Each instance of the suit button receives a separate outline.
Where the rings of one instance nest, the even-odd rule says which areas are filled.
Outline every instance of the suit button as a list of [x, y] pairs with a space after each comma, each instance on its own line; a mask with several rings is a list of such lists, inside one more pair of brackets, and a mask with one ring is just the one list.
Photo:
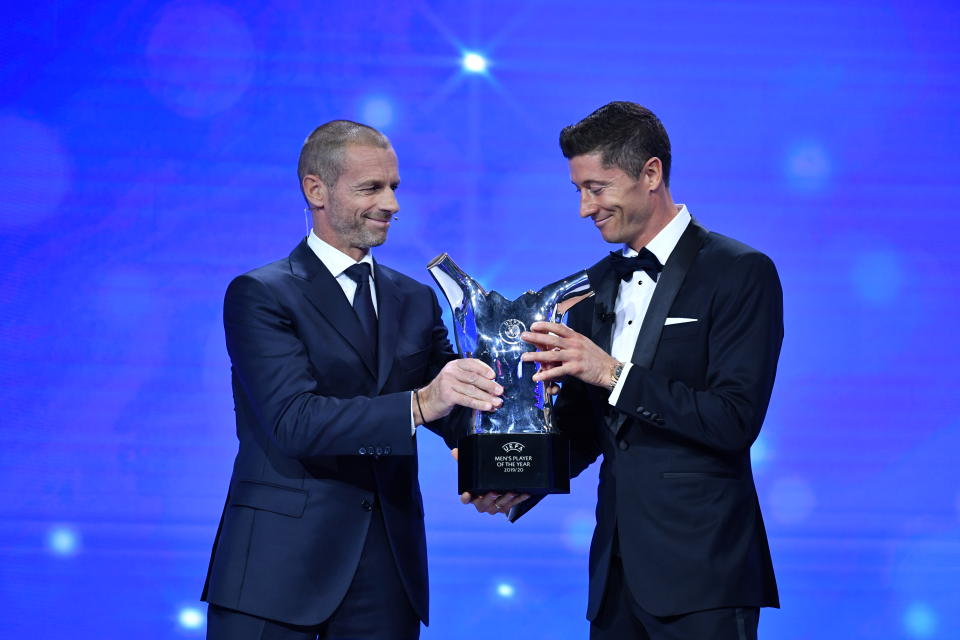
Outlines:
[[383, 448], [383, 452], [385, 455], [389, 455], [390, 454], [392, 450], [390, 446], [388, 445]]
[[640, 406], [638, 406], [636, 410], [637, 413], [641, 413], [645, 410], [644, 407]]
[[620, 440], [618, 443], [618, 446], [620, 450], [626, 450], [629, 448], [629, 444], [624, 440]]
[[653, 419], [654, 419], [654, 422], [660, 425], [664, 425], [665, 421], [663, 417], [659, 415], [655, 415]]
[[366, 455], [367, 451], [366, 448], [362, 447], [358, 450], [359, 455]]
[[361, 505], [364, 510], [369, 512], [373, 510], [373, 505], [370, 500], [366, 499], [361, 500]]
[[650, 419], [653, 415], [653, 413], [648, 410], [644, 410], [641, 414], [644, 418]]
[[377, 447], [376, 450], [376, 455], [383, 455], [384, 453], [384, 451], [383, 447]]

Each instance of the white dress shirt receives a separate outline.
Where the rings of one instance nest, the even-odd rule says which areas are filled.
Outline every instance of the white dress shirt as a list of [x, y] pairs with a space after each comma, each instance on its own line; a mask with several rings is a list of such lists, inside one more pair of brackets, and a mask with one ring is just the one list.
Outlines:
[[[615, 305], [615, 317], [611, 347], [611, 355], [616, 359], [626, 364], [609, 398], [609, 404], [615, 405], [632, 366], [631, 360], [639, 333], [657, 284], [645, 271], [636, 271], [629, 281], [621, 281]], [[685, 205], [679, 203], [677, 212], [673, 219], [644, 247], [655, 255], [661, 264], [665, 264], [691, 220], [691, 216]], [[624, 257], [632, 257], [638, 255], [637, 251], [625, 245], [623, 252]]]
[[375, 312], [378, 313], [377, 300], [374, 276], [374, 264], [370, 250], [360, 261], [356, 261], [352, 258], [321, 239], [311, 230], [306, 243], [334, 277], [343, 290], [348, 302], [352, 305], [357, 287], [356, 282], [344, 271], [355, 264], [364, 263], [369, 264], [371, 269], [370, 284], [370, 289]]
[[[370, 250], [360, 261], [356, 261], [320, 238], [312, 230], [307, 238], [307, 243], [310, 248], [334, 277], [343, 290], [348, 302], [352, 305], [358, 284], [350, 276], [345, 273], [348, 268], [359, 263], [367, 263], [371, 266], [370, 291], [375, 312], [378, 314], [377, 299], [374, 276], [374, 266]], [[412, 397], [411, 398], [411, 412], [410, 416], [411, 434], [415, 434], [416, 428], [413, 412]]]

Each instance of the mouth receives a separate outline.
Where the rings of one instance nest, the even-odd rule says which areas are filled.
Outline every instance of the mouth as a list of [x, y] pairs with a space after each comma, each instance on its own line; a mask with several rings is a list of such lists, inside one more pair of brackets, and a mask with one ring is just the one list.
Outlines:
[[610, 220], [612, 216], [606, 216], [608, 217], [600, 218], [596, 218], [594, 219], [594, 223], [597, 228], [601, 228]]
[[374, 226], [388, 228], [392, 220], [392, 216], [384, 218], [378, 217], [369, 216], [365, 216], [366, 220], [374, 224]]

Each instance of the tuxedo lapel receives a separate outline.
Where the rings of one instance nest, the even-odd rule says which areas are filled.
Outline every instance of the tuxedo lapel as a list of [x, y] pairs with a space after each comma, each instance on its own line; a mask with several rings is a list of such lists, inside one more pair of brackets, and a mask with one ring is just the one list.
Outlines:
[[309, 247], [304, 239], [290, 255], [291, 272], [296, 276], [306, 299], [329, 323], [345, 340], [361, 359], [371, 375], [377, 376], [371, 357], [368, 338], [364, 335], [355, 311], [349, 303], [342, 289], [333, 276]]
[[687, 273], [707, 235], [707, 231], [694, 220], [691, 220], [668, 259], [660, 276], [640, 329], [631, 361], [636, 365], [647, 368], [651, 366], [659, 343], [665, 321]]
[[375, 283], [377, 292], [378, 312], [378, 361], [377, 392], [381, 391], [386, 382], [392, 367], [399, 329], [401, 306], [401, 296], [398, 288], [391, 278], [379, 264], [375, 262]]
[[606, 257], [587, 270], [588, 278], [591, 288], [595, 292], [594, 301], [594, 311], [591, 323], [590, 339], [606, 352], [610, 352], [612, 340], [612, 330], [614, 325], [615, 303], [619, 281], [612, 272], [609, 257]]

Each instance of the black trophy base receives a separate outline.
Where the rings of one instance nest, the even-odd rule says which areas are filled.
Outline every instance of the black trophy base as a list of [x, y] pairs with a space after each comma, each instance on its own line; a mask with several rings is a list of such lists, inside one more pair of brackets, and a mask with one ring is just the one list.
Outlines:
[[502, 493], [508, 491], [538, 495], [554, 493], [569, 493], [570, 479], [570, 465], [569, 442], [561, 434], [473, 434], [460, 439], [458, 443], [458, 485], [460, 493], [467, 492], [477, 496], [491, 491]]

